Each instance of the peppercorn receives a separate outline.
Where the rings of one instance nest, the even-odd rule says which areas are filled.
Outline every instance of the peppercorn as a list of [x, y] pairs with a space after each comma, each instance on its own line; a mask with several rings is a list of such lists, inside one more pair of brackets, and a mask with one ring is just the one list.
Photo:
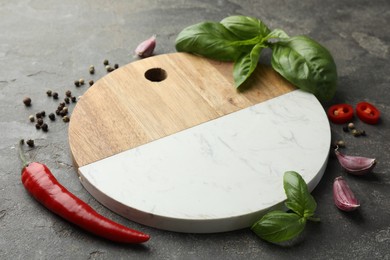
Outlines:
[[343, 129], [344, 132], [349, 132], [349, 130], [348, 126], [344, 126]]
[[61, 111], [65, 113], [68, 113], [68, 107], [64, 106], [66, 107], [63, 107]]
[[37, 124], [41, 126], [42, 126], [42, 125], [44, 122], [42, 118], [38, 118], [37, 120]]
[[91, 81], [90, 79], [89, 84], [91, 87], [94, 83], [94, 81], [92, 80]]
[[48, 126], [45, 122], [41, 127], [44, 132], [48, 132]]
[[54, 121], [55, 119], [55, 114], [54, 113], [50, 113], [48, 116], [51, 121]]
[[56, 115], [60, 115], [61, 111], [62, 110], [58, 109], [55, 111]]
[[341, 148], [344, 148], [345, 146], [345, 141], [341, 140], [340, 140], [336, 142], [336, 145]]
[[348, 125], [348, 128], [351, 129], [355, 129], [355, 127], [354, 123], [350, 122]]
[[84, 85], [85, 82], [84, 79], [80, 78], [82, 79], [79, 79], [79, 83], [80, 85]]
[[108, 65], [105, 67], [107, 72], [112, 72], [114, 69], [110, 66]]
[[79, 88], [80, 84], [79, 80], [75, 80], [74, 83], [77, 88], [78, 86]]
[[361, 135], [360, 131], [359, 131], [355, 129], [354, 129], [350, 132], [354, 135], [353, 136], [357, 137]]
[[40, 113], [42, 117], [45, 117], [46, 115], [45, 111], [41, 111]]
[[31, 102], [32, 102], [31, 98], [27, 97], [26, 96], [23, 100], [23, 103], [26, 104], [24, 105], [28, 107], [31, 106]]
[[71, 91], [69, 90], [68, 89], [65, 93], [65, 94], [67, 97], [71, 97]]
[[52, 97], [53, 95], [53, 99], [58, 99], [59, 96], [57, 92], [53, 92]]
[[69, 97], [65, 97], [64, 100], [66, 104], [69, 104], [70, 102], [70, 98]]
[[63, 118], [63, 122], [69, 122], [70, 120], [70, 118], [69, 117], [65, 115], [66, 116], [63, 116], [62, 120]]
[[29, 118], [30, 122], [34, 122], [35, 121], [35, 117], [32, 115], [30, 115]]
[[26, 141], [26, 144], [30, 147], [34, 147], [34, 140], [30, 139]]
[[36, 122], [35, 126], [37, 130], [41, 129], [41, 125], [37, 123]]
[[115, 65], [114, 63], [114, 69], [118, 69], [119, 67], [120, 66], [116, 63]]
[[58, 107], [59, 108], [63, 109], [61, 108], [65, 107], [66, 103], [65, 102], [61, 102]]
[[72, 98], [71, 96], [71, 100], [73, 103], [77, 102], [77, 99], [74, 95]]
[[39, 119], [37, 118], [42, 118], [41, 112], [37, 112], [39, 113], [36, 113], [36, 118]]
[[363, 136], [366, 136], [366, 132], [363, 130], [359, 133]]
[[93, 65], [92, 64], [89, 68], [89, 72], [90, 74], [94, 74], [95, 70], [95, 69]]
[[108, 65], [109, 63], [109, 62], [106, 58], [103, 62], [104, 65]]
[[52, 95], [52, 91], [51, 90], [47, 90], [46, 92], [47, 96], [51, 97]]

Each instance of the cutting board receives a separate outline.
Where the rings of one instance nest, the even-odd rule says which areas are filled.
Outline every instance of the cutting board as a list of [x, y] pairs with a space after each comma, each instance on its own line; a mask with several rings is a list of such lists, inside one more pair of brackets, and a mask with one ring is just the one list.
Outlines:
[[81, 183], [99, 202], [120, 215], [139, 223], [161, 229], [180, 232], [207, 233], [228, 231], [249, 227], [267, 211], [281, 206], [286, 197], [283, 188], [283, 173], [291, 170], [299, 172], [312, 190], [319, 182], [325, 169], [330, 145], [330, 127], [322, 106], [312, 94], [298, 90], [268, 66], [259, 65], [248, 83], [250, 87], [240, 92], [234, 87], [232, 75], [232, 63], [218, 62], [185, 53], [174, 53], [155, 56], [130, 63], [108, 74], [96, 82], [80, 99], [72, 113], [69, 128], [69, 143]]

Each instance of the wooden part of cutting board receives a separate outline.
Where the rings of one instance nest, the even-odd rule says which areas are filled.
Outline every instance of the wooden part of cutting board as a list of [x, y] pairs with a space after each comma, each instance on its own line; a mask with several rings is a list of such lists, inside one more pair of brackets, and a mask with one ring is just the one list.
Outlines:
[[218, 62], [183, 53], [171, 53], [152, 57], [134, 62], [124, 66], [110, 73], [98, 81], [81, 97], [72, 114], [69, 129], [69, 139], [70, 147], [76, 166], [81, 167], [161, 138], [254, 105], [292, 91], [296, 88], [290, 84], [268, 66], [260, 65], [254, 72], [249, 83], [250, 87], [244, 91], [238, 92], [234, 86], [232, 75], [232, 63]]

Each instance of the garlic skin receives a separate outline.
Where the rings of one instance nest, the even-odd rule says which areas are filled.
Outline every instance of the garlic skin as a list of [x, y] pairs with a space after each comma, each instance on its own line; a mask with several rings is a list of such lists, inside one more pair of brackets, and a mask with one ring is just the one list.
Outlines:
[[376, 164], [376, 159], [357, 156], [350, 156], [340, 153], [336, 148], [335, 153], [340, 164], [343, 167], [346, 172], [355, 175], [364, 175], [369, 173], [372, 171]]
[[360, 207], [360, 204], [347, 183], [344, 179], [344, 178], [340, 176], [336, 178], [335, 179], [333, 185], [333, 196], [335, 205], [341, 210], [344, 211], [349, 212], [355, 210], [359, 207]]
[[146, 40], [142, 42], [136, 47], [135, 52], [139, 57], [144, 58], [152, 56], [154, 50], [156, 46], [156, 37], [154, 34], [153, 36]]

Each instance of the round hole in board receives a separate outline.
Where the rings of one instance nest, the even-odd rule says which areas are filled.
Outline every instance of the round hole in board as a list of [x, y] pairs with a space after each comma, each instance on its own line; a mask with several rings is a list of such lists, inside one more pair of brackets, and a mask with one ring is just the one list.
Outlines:
[[166, 79], [167, 77], [167, 73], [164, 69], [160, 68], [152, 68], [148, 70], [147, 70], [144, 75], [147, 80], [154, 82], [160, 82]]

